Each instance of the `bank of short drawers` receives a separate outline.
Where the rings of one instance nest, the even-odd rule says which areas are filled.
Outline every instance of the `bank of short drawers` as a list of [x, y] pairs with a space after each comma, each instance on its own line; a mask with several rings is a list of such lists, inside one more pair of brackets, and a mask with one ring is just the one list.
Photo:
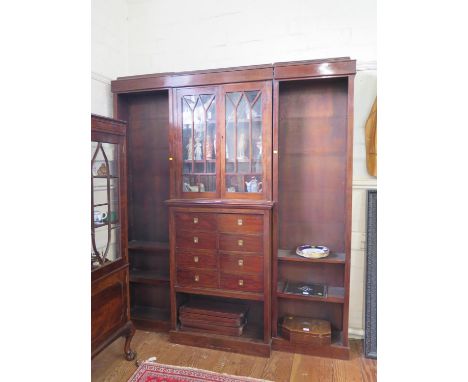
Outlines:
[[175, 216], [176, 248], [177, 285], [182, 287], [205, 288], [211, 288], [250, 292], [263, 292], [263, 215], [253, 215], [230, 213], [210, 213], [176, 212]]

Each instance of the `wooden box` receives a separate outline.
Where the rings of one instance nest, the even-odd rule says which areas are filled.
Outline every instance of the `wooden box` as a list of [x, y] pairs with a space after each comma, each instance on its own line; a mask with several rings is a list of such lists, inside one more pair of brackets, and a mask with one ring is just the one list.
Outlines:
[[248, 308], [246, 305], [213, 301], [198, 301], [196, 302], [189, 302], [179, 308], [179, 314], [182, 315], [188, 313], [205, 315], [213, 317], [213, 319], [220, 317], [238, 319], [242, 319], [246, 317], [247, 312]]
[[282, 328], [283, 336], [291, 342], [294, 343], [303, 343], [314, 346], [322, 346], [331, 344], [331, 329], [330, 322], [323, 320], [305, 317], [287, 316], [283, 318]]

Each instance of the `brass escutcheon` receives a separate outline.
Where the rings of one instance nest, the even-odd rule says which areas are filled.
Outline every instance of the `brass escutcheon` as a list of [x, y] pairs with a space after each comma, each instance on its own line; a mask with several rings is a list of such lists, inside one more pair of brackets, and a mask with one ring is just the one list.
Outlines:
[[238, 245], [241, 246], [243, 246], [243, 242], [244, 243], [242, 239], [239, 239], [238, 241]]
[[196, 217], [193, 218], [193, 223], [196, 224], [198, 223], [198, 218]]
[[195, 236], [193, 239], [194, 243], [198, 243], [198, 237]]
[[238, 265], [241, 266], [243, 266], [243, 259], [239, 259], [238, 261]]
[[238, 225], [241, 226], [243, 225], [243, 220], [242, 219], [238, 219], [237, 222]]
[[194, 260], [195, 263], [198, 263], [199, 259], [198, 256], [194, 256], [193, 260]]
[[194, 281], [197, 282], [199, 281], [199, 275], [195, 275], [194, 277]]
[[238, 283], [239, 286], [243, 286], [244, 282], [243, 280], [239, 280]]

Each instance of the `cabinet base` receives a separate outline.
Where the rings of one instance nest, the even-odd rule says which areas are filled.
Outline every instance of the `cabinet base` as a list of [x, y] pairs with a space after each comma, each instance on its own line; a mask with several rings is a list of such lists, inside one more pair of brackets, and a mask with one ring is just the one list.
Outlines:
[[213, 349], [245, 354], [265, 357], [269, 357], [271, 352], [271, 347], [269, 343], [265, 343], [257, 339], [241, 337], [237, 338], [231, 337], [229, 336], [200, 333], [187, 331], [171, 330], [169, 338], [170, 342], [191, 346], [203, 347]]
[[305, 354], [314, 356], [346, 360], [349, 360], [350, 356], [350, 347], [342, 346], [335, 344], [324, 346], [312, 346], [305, 344], [296, 343], [296, 344], [291, 343], [285, 339], [277, 337], [272, 337], [272, 350], [282, 351]]

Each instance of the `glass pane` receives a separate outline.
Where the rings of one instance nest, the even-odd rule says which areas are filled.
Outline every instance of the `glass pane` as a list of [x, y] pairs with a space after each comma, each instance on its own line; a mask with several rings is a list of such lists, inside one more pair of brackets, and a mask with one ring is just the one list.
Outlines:
[[205, 144], [205, 156], [207, 160], [212, 160], [216, 159], [216, 109], [213, 101], [207, 111], [207, 134]]
[[120, 248], [119, 199], [119, 180], [117, 176], [119, 172], [118, 164], [119, 162], [119, 146], [115, 144], [91, 142], [92, 153], [91, 167], [92, 175], [92, 202], [91, 211], [92, 215], [91, 240], [91, 265], [92, 269], [96, 268], [121, 258]]
[[[183, 152], [182, 177], [182, 192], [212, 192], [216, 190], [216, 160], [216, 107], [215, 96], [211, 94], [205, 94], [201, 95], [184, 96], [182, 103], [182, 147]], [[214, 174], [209, 176], [203, 174]]]
[[108, 201], [107, 184], [107, 178], [95, 178], [93, 181], [93, 217], [95, 225], [107, 224], [107, 222], [115, 223], [119, 221], [119, 196], [118, 179], [113, 178], [109, 179], [109, 199]]
[[229, 100], [234, 104], [232, 105], [237, 105], [242, 94], [241, 92], [235, 92], [233, 93], [227, 93], [227, 96]]
[[240, 175], [227, 175], [226, 178], [226, 192], [246, 192], [257, 193], [262, 192], [262, 176]]
[[[204, 159], [203, 157], [205, 130], [206, 124], [205, 115], [205, 111], [201, 99], [198, 99], [194, 111], [194, 140], [195, 138], [193, 152], [195, 161], [200, 161]], [[203, 170], [195, 170], [195, 172], [203, 172]]]
[[192, 111], [186, 99], [184, 99], [183, 104], [183, 112], [182, 110], [183, 116], [182, 138], [183, 144], [183, 160], [193, 160], [193, 139], [192, 132], [193, 116]]
[[248, 99], [250, 104], [252, 104], [259, 91], [249, 91], [245, 92], [245, 93]]
[[[96, 251], [92, 245], [91, 249], [92, 253], [91, 260], [93, 269], [119, 259], [121, 258], [120, 247], [121, 249], [120, 240], [120, 226], [116, 225], [113, 225], [109, 232], [107, 228], [99, 228], [95, 230], [94, 235], [96, 247]], [[97, 249], [97, 253], [101, 259], [101, 262], [98, 261], [96, 254]]]
[[245, 97], [242, 97], [237, 110], [237, 161], [248, 161], [250, 157], [250, 135], [249, 130], [250, 108], [248, 103]]
[[[262, 192], [262, 180], [263, 164], [262, 157], [263, 153], [262, 130], [262, 113], [261, 94], [258, 90], [239, 93], [227, 93], [226, 111], [226, 192], [250, 192], [255, 193]], [[238, 101], [237, 107], [232, 101], [233, 98]], [[235, 156], [231, 154], [235, 151]]]

